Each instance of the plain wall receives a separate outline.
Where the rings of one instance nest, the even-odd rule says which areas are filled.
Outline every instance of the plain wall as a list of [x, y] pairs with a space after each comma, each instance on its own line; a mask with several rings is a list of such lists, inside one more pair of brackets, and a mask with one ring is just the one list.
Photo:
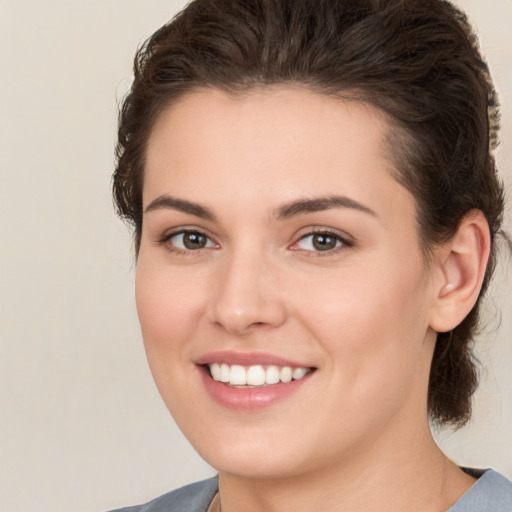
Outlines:
[[[129, 231], [113, 214], [110, 190], [118, 102], [130, 83], [132, 59], [137, 46], [185, 3], [181, 1], [148, 0], [133, 3], [122, 0], [0, 0], [0, 273], [0, 512], [30, 512], [99, 511], [145, 501], [179, 485], [214, 474], [182, 437], [159, 398], [145, 360], [133, 299], [134, 265]], [[512, 314], [510, 260], [505, 257], [488, 308], [489, 328], [479, 345], [479, 355], [487, 369], [475, 401], [474, 419], [468, 428], [439, 436], [441, 444], [458, 463], [482, 467], [493, 466], [512, 478], [512, 371]], [[460, 0], [478, 28], [501, 97], [503, 132], [498, 158], [510, 195], [512, 184], [512, 1], [506, 0], [470, 0]], [[511, 230], [509, 207], [507, 222]]]

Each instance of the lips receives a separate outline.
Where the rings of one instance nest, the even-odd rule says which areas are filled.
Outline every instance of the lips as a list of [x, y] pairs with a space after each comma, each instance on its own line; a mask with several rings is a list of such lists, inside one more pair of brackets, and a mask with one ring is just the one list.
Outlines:
[[267, 407], [294, 394], [313, 374], [316, 368], [268, 354], [243, 353], [235, 352], [217, 352], [208, 354], [195, 361], [201, 370], [202, 379], [207, 391], [216, 402], [231, 409], [254, 410]]

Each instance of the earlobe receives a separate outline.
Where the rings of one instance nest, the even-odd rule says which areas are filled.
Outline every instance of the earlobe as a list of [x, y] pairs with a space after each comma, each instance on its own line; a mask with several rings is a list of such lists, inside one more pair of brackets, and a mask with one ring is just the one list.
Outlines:
[[475, 210], [468, 213], [462, 220], [453, 238], [438, 251], [437, 265], [439, 270], [435, 284], [438, 291], [433, 310], [430, 324], [431, 328], [438, 332], [447, 332], [456, 327], [472, 309], [478, 298], [486, 270], [490, 252], [490, 236], [488, 224], [482, 212]]

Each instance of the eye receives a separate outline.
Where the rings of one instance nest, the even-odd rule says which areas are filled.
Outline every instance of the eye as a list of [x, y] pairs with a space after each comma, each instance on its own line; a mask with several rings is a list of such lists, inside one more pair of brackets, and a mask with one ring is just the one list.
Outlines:
[[202, 232], [191, 230], [187, 230], [174, 233], [166, 237], [164, 241], [172, 246], [173, 249], [189, 251], [197, 250], [212, 247], [216, 247], [216, 244], [207, 236]]
[[321, 232], [310, 233], [300, 238], [290, 249], [319, 252], [325, 252], [334, 251], [345, 246], [351, 246], [352, 244], [342, 237], [334, 233], [321, 231]]

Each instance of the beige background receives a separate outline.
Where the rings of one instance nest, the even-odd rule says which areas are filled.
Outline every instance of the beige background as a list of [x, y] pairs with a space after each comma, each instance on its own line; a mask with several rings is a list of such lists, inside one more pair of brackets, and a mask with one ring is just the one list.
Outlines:
[[[185, 1], [153, 0], [130, 2], [123, 0], [0, 0], [0, 272], [0, 512], [74, 512], [97, 511], [145, 501], [176, 486], [213, 474], [182, 438], [159, 398], [146, 365], [133, 300], [133, 266], [129, 232], [113, 215], [109, 189], [116, 125], [116, 102], [124, 93], [130, 81], [132, 57], [137, 46], [181, 7]], [[493, 466], [512, 478], [512, 300], [511, 259], [506, 260], [489, 304], [490, 328], [478, 352], [488, 370], [476, 400], [474, 422], [462, 432], [441, 435], [443, 446], [458, 462], [476, 466]], [[503, 141], [498, 158], [510, 193], [512, 188], [512, 0], [461, 0], [479, 29], [500, 92], [503, 109]]]

